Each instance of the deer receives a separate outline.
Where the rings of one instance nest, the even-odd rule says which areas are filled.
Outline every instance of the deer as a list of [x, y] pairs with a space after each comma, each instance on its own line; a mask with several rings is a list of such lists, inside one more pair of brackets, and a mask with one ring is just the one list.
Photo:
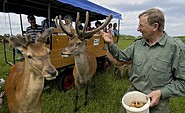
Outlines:
[[41, 113], [42, 107], [42, 99], [41, 95], [44, 85], [44, 79], [50, 80], [55, 79], [58, 74], [58, 73], [55, 67], [51, 64], [50, 59], [50, 51], [45, 45], [46, 40], [50, 34], [52, 34], [54, 28], [50, 28], [46, 29], [41, 35], [41, 33], [37, 33], [36, 38], [36, 42], [32, 43], [31, 39], [31, 35], [27, 34], [26, 36], [18, 35], [9, 37], [9, 42], [14, 48], [19, 49], [22, 53], [25, 59], [25, 61], [23, 62], [19, 62], [13, 65], [10, 69], [7, 77], [5, 81], [5, 95], [7, 99], [7, 103], [10, 111], [10, 113]]
[[106, 55], [109, 61], [113, 64], [114, 70], [114, 79], [115, 81], [117, 74], [118, 76], [118, 72], [120, 72], [120, 77], [123, 78], [124, 70], [125, 68], [126, 70], [127, 75], [129, 75], [131, 68], [131, 66], [132, 62], [130, 61], [125, 62], [119, 61], [113, 57], [111, 53], [109, 51], [107, 45], [106, 45], [103, 47], [103, 51], [104, 49], [106, 51]]
[[78, 107], [77, 107], [80, 89], [80, 85], [84, 84], [86, 86], [85, 93], [85, 100], [84, 104], [85, 106], [87, 105], [88, 87], [89, 82], [96, 72], [97, 66], [96, 56], [92, 53], [91, 52], [86, 50], [86, 44], [88, 40], [89, 39], [96, 33], [103, 29], [111, 20], [112, 19], [112, 15], [109, 15], [109, 17], [107, 17], [104, 23], [99, 27], [91, 31], [86, 31], [89, 20], [89, 13], [87, 10], [86, 15], [85, 22], [84, 26], [82, 30], [79, 30], [78, 26], [80, 15], [79, 11], [78, 13], [77, 11], [77, 15], [75, 23], [75, 29], [76, 33], [71, 31], [70, 30], [70, 29], [65, 26], [61, 19], [63, 17], [59, 16], [60, 17], [56, 16], [55, 21], [56, 24], [58, 28], [60, 28], [69, 38], [69, 42], [68, 46], [61, 51], [61, 53], [62, 57], [66, 58], [67, 57], [74, 56], [74, 60], [75, 62], [73, 70], [73, 74], [76, 90], [76, 95], [74, 107], [74, 112], [76, 112], [78, 111]]

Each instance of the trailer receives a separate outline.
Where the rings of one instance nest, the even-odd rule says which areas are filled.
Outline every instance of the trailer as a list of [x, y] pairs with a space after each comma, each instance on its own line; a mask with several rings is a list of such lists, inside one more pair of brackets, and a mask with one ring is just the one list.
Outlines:
[[[104, 19], [110, 14], [112, 14], [114, 18], [121, 19], [121, 14], [115, 12], [108, 9], [102, 7], [91, 2], [84, 0], [76, 0], [72, 2], [71, 0], [51, 0], [47, 1], [43, 0], [17, 0], [19, 1], [11, 0], [5, 0], [3, 1], [1, 0], [0, 3], [2, 9], [0, 9], [1, 12], [11, 12], [15, 13], [20, 14], [20, 20], [22, 21], [21, 13], [22, 14], [27, 14], [27, 15], [31, 14], [33, 15], [45, 17], [49, 19], [53, 18], [56, 16], [61, 15], [63, 16], [69, 14], [74, 18], [76, 18], [76, 13], [79, 12], [81, 13], [82, 22], [85, 21], [85, 12], [88, 11], [90, 12], [90, 21], [100, 20]], [[74, 80], [72, 72], [74, 64], [74, 57], [64, 58], [61, 55], [61, 50], [65, 48], [68, 44], [68, 38], [66, 34], [61, 33], [60, 29], [56, 28], [55, 27], [54, 33], [49, 38], [49, 42], [46, 46], [51, 50], [50, 58], [51, 62], [59, 72], [58, 81], [58, 86], [60, 91], [66, 91], [70, 89], [74, 86]], [[99, 67], [105, 70], [106, 70], [110, 67], [110, 63], [106, 57], [106, 51], [102, 49], [105, 45], [105, 42], [99, 34], [95, 34], [87, 43], [87, 50], [93, 52], [95, 55], [100, 65], [102, 65]], [[5, 54], [5, 59], [7, 63], [11, 65], [16, 63], [15, 62], [15, 50], [13, 50], [13, 54], [14, 60], [13, 62], [9, 61], [6, 57], [6, 51]], [[114, 37], [114, 42], [118, 42], [118, 37]], [[22, 33], [24, 32], [23, 27], [23, 25], [21, 25]], [[120, 22], [121, 21], [118, 21], [118, 27]], [[118, 29], [119, 31], [119, 26]]]

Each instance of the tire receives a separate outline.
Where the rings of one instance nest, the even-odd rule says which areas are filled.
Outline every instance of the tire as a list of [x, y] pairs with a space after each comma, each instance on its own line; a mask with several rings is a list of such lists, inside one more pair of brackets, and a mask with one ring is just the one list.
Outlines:
[[108, 71], [109, 70], [111, 66], [111, 62], [106, 58], [103, 63], [103, 69], [104, 71]]
[[67, 91], [71, 89], [74, 85], [74, 78], [72, 73], [73, 73], [72, 69], [68, 69], [63, 72], [61, 74], [59, 78], [59, 84], [58, 82], [59, 87], [59, 91]]

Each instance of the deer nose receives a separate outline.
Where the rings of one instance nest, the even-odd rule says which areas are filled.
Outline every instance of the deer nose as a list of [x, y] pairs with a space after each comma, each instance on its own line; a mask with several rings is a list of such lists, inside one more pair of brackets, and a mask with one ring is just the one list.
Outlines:
[[61, 56], [62, 54], [63, 56], [66, 51], [65, 47], [61, 52]]
[[54, 69], [50, 70], [47, 70], [47, 73], [51, 75], [52, 77], [57, 76], [57, 71]]
[[64, 55], [64, 52], [62, 50], [61, 55]]

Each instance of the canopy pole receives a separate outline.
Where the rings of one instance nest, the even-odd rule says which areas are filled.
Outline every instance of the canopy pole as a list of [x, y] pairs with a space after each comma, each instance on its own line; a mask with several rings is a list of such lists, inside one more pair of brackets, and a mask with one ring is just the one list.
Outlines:
[[[9, 61], [8, 61], [7, 57], [7, 53], [6, 50], [7, 52], [6, 48], [5, 37], [3, 43], [4, 41], [3, 45], [4, 43], [4, 56], [6, 57], [4, 57], [7, 64], [9, 64], [11, 67], [13, 64], [13, 63]], [[8, 0], [5, 0], [3, 4], [3, 9], [4, 13], [6, 13], [6, 9], [7, 7], [7, 11], [8, 13], [9, 11], [7, 1]], [[10, 17], [9, 13], [8, 14], [8, 16], [10, 28], [11, 36], [13, 35], [12, 30]], [[15, 65], [15, 48], [13, 48], [13, 61]], [[5, 20], [6, 22], [6, 19]]]
[[22, 19], [22, 15], [20, 13], [20, 19], [21, 29], [22, 35], [24, 35], [23, 26]]
[[118, 19], [118, 34], [120, 34], [120, 19]]
[[51, 26], [50, 20], [51, 22], [51, 18], [50, 11], [51, 13], [50, 9], [51, 7], [50, 0], [48, 2], [48, 15], [49, 27]]
[[[47, 16], [49, 23], [49, 28], [51, 25], [51, 5], [50, 0], [48, 0], [48, 18]], [[52, 38], [52, 34], [51, 33], [50, 37], [47, 38], [47, 43], [50, 44], [50, 50], [52, 50], [52, 40], [51, 42]]]
[[118, 32], [119, 36], [117, 37], [117, 41], [116, 42], [118, 43], [120, 35], [120, 19], [118, 19]]

